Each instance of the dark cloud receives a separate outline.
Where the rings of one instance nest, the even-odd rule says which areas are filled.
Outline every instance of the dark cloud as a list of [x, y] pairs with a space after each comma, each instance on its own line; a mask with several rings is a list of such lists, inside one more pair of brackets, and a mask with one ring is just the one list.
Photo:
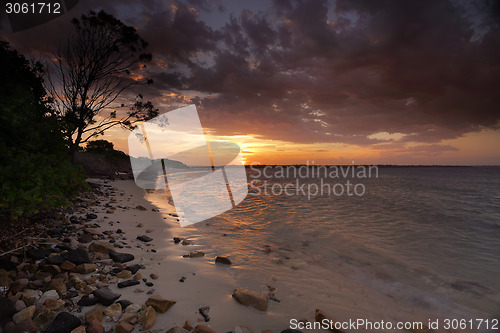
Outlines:
[[[336, 7], [329, 10], [326, 2], [286, 1], [275, 1], [274, 15], [243, 12], [226, 25], [224, 37], [228, 51], [217, 51], [212, 68], [195, 71], [191, 81], [197, 89], [218, 93], [217, 97], [200, 101], [201, 106], [218, 114], [207, 116], [208, 124], [224, 134], [239, 132], [243, 119], [247, 121], [244, 131], [272, 138], [304, 142], [344, 142], [362, 144], [375, 143], [366, 136], [382, 131], [406, 134], [405, 141], [435, 142], [487, 127], [497, 127], [500, 117], [500, 72], [499, 68], [500, 50], [499, 30], [495, 20], [483, 20], [481, 29], [473, 27], [481, 17], [475, 17], [454, 2], [423, 1], [419, 2], [384, 1], [380, 2], [336, 1]], [[257, 22], [263, 38], [255, 40]], [[250, 18], [254, 29], [247, 29]], [[259, 45], [258, 52], [251, 45]], [[483, 36], [477, 36], [482, 28]]]
[[[192, 100], [198, 104], [203, 123], [218, 135], [251, 134], [268, 138], [305, 143], [320, 142], [338, 142], [364, 145], [381, 143], [382, 139], [369, 138], [374, 132], [403, 133], [402, 142], [417, 142], [427, 145], [485, 128], [497, 127], [500, 119], [500, 44], [499, 6], [497, 1], [408, 1], [388, 0], [376, 1], [340, 0], [334, 1], [276, 0], [257, 10], [242, 9], [231, 13], [222, 28], [213, 28], [201, 19], [200, 13], [218, 13], [226, 20], [222, 12], [234, 7], [219, 1], [192, 0], [164, 2], [109, 1], [102, 3], [93, 0], [80, 5], [70, 14], [75, 16], [91, 8], [95, 10], [104, 9], [126, 22], [135, 26], [148, 43], [156, 61], [143, 74], [153, 77], [155, 84], [146, 88], [150, 98], [161, 104], [171, 92], [197, 94]], [[62, 38], [61, 32], [71, 29], [67, 20], [60, 18], [51, 23], [21, 34], [1, 34], [6, 38], [25, 48], [42, 49]]]

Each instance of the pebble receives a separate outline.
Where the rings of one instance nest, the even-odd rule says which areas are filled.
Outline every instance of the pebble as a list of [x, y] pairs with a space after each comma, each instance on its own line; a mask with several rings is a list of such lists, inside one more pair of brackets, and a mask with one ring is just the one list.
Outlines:
[[190, 258], [196, 258], [205, 256], [205, 253], [201, 251], [192, 251], [189, 255]]
[[145, 235], [139, 235], [141, 236], [137, 236], [137, 240], [139, 240], [145, 242], [151, 242], [153, 239]]
[[128, 270], [123, 270], [119, 272], [116, 275], [117, 278], [123, 279], [127, 279], [131, 277], [132, 277], [132, 272]]
[[18, 324], [22, 321], [29, 319], [31, 320], [33, 316], [36, 309], [35, 305], [32, 305], [28, 307], [23, 309], [15, 314], [14, 315], [11, 319], [15, 322], [14, 323]]
[[230, 260], [226, 257], [221, 256], [217, 256], [215, 260], [216, 263], [227, 265], [231, 265], [232, 264]]
[[242, 288], [236, 288], [233, 292], [232, 297], [236, 300], [242, 305], [251, 306], [258, 310], [263, 311], [267, 311], [268, 301], [268, 297], [264, 294], [260, 293], [250, 290]]
[[153, 295], [145, 302], [146, 306], [150, 306], [154, 308], [155, 310], [156, 311], [160, 313], [164, 313], [169, 310], [169, 308], [175, 304], [176, 304], [176, 301], [168, 300], [158, 295]]
[[81, 322], [79, 318], [67, 312], [60, 312], [55, 318], [45, 331], [45, 333], [63, 333], [70, 332], [80, 326], [81, 326]]
[[153, 307], [149, 306], [146, 309], [140, 313], [139, 317], [139, 321], [140, 321], [142, 325], [144, 330], [147, 330], [153, 326], [156, 321], [157, 317], [156, 312]]
[[115, 303], [108, 307], [104, 310], [104, 314], [110, 317], [114, 317], [122, 313], [122, 308], [121, 304], [117, 303]]
[[118, 288], [124, 288], [140, 284], [140, 282], [136, 280], [131, 279], [129, 280], [128, 280], [118, 283]]
[[204, 318], [205, 322], [208, 322], [210, 319], [210, 315], [209, 317], [208, 313], [210, 309], [210, 307], [206, 306], [208, 307], [203, 307], [199, 308], [199, 312], [202, 317]]
[[115, 328], [115, 333], [129, 333], [133, 331], [134, 328], [135, 327], [127, 322], [120, 322]]
[[98, 302], [105, 306], [109, 306], [119, 298], [121, 297], [121, 295], [115, 293], [108, 288], [101, 288], [93, 292], [93, 294], [98, 300]]
[[110, 258], [114, 260], [116, 262], [123, 263], [131, 261], [135, 259], [135, 257], [131, 254], [114, 252], [110, 252], [109, 254]]
[[87, 324], [89, 324], [94, 320], [101, 322], [104, 317], [103, 309], [102, 306], [98, 305], [87, 312], [85, 316], [85, 320]]

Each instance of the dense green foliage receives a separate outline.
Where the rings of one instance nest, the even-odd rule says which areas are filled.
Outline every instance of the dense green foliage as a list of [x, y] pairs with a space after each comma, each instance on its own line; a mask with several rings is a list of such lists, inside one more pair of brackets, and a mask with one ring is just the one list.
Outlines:
[[7, 42], [0, 41], [0, 209], [11, 213], [13, 217], [35, 213], [41, 208], [59, 206], [67, 203], [69, 198], [79, 190], [84, 184], [85, 175], [81, 169], [71, 163], [71, 157], [69, 153], [68, 144], [61, 134], [60, 123], [50, 106], [50, 102], [47, 98], [42, 79], [43, 71], [42, 66], [38, 63], [32, 65], [20, 54], [16, 51], [11, 49]]
[[112, 161], [117, 161], [121, 159], [129, 159], [128, 155], [121, 151], [114, 149], [114, 144], [106, 140], [101, 139], [99, 140], [89, 141], [86, 146], [85, 151], [95, 154], [102, 155]]
[[113, 151], [114, 149], [114, 145], [113, 143], [106, 140], [99, 140], [89, 141], [86, 146], [86, 151], [91, 152], [102, 152]]

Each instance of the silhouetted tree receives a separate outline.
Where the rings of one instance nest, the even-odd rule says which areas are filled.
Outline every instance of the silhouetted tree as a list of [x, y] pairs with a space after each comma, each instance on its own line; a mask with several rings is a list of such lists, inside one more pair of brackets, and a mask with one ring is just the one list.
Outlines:
[[[72, 19], [75, 31], [59, 49], [54, 61], [55, 69], [55, 76], [49, 77], [50, 89], [59, 113], [65, 124], [65, 133], [72, 141], [73, 149], [77, 149], [79, 145], [96, 136], [103, 134], [105, 130], [117, 125], [127, 128], [134, 128], [134, 123], [152, 118], [157, 115], [158, 111], [151, 102], [144, 102], [142, 95], [138, 95], [133, 103], [129, 105], [118, 103], [117, 98], [129, 87], [140, 82], [151, 84], [152, 80], [139, 80], [138, 73], [152, 59], [152, 55], [144, 52], [147, 44], [138, 34], [134, 28], [126, 25], [114, 17], [102, 11], [98, 13], [90, 11], [88, 15], [82, 15], [80, 19]], [[104, 114], [104, 109], [113, 108], [111, 112]], [[125, 107], [126, 111], [116, 110]]]

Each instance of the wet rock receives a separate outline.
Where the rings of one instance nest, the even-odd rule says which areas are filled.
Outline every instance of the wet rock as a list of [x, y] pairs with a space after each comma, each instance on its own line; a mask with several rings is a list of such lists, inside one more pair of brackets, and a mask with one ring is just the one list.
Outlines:
[[46, 278], [48, 278], [47, 281], [52, 277], [52, 274], [48, 272], [43, 271], [39, 271], [35, 273], [35, 279], [40, 280], [46, 280]]
[[86, 215], [86, 219], [89, 220], [97, 219], [98, 216], [96, 214], [92, 213], [87, 213]]
[[45, 304], [46, 300], [51, 299], [57, 300], [60, 298], [59, 293], [55, 290], [49, 290], [45, 292], [41, 295], [41, 296], [36, 302], [37, 307], [39, 307]]
[[186, 320], [184, 326], [183, 324], [183, 328], [189, 331], [193, 330], [193, 328], [192, 323], [188, 320]]
[[253, 307], [258, 310], [263, 311], [267, 310], [268, 303], [268, 299], [267, 295], [242, 288], [238, 288], [233, 291], [232, 297], [236, 299], [240, 304]]
[[183, 283], [186, 279], [186, 277], [184, 276], [180, 278], [179, 281], [179, 282]]
[[93, 292], [93, 295], [98, 299], [99, 303], [100, 303], [105, 306], [109, 306], [110, 305], [120, 297], [121, 297], [121, 295], [115, 293], [108, 288], [102, 288]]
[[115, 303], [105, 309], [104, 312], [105, 315], [110, 317], [114, 317], [119, 315], [122, 313], [122, 309], [121, 304], [117, 303]]
[[129, 333], [133, 331], [134, 328], [135, 327], [127, 322], [120, 322], [115, 328], [115, 333]]
[[77, 305], [82, 306], [92, 306], [98, 303], [99, 302], [98, 298], [93, 295], [84, 295], [77, 303]]
[[227, 265], [231, 265], [231, 260], [226, 257], [221, 256], [217, 256], [215, 260], [216, 263]]
[[145, 310], [140, 313], [139, 317], [139, 321], [140, 321], [142, 325], [144, 330], [146, 330], [150, 328], [155, 324], [156, 320], [157, 317], [156, 312], [153, 307], [149, 306], [145, 309]]
[[141, 269], [141, 265], [137, 264], [133, 264], [135, 265], [130, 265], [125, 268], [125, 269], [129, 271], [133, 274], [135, 274]]
[[195, 258], [202, 257], [206, 254], [204, 252], [200, 251], [192, 251], [189, 255], [190, 258]]
[[151, 242], [153, 239], [145, 235], [139, 235], [141, 236], [137, 236], [137, 240], [139, 240], [145, 242]]
[[125, 309], [132, 304], [132, 302], [128, 300], [120, 300], [115, 303], [117, 303], [121, 305], [122, 309]]
[[132, 279], [131, 279], [129, 280], [128, 280], [118, 283], [118, 288], [124, 288], [140, 284], [140, 282], [136, 280]]
[[111, 259], [116, 262], [123, 263], [131, 261], [135, 259], [135, 257], [131, 254], [114, 252], [110, 252], [109, 255]]
[[137, 209], [142, 211], [146, 211], [147, 209], [141, 205], [137, 205], [136, 208]]
[[175, 244], [177, 244], [181, 242], [181, 239], [178, 237], [174, 237], [173, 239]]
[[81, 243], [89, 243], [93, 241], [93, 239], [90, 235], [86, 234], [83, 234], [78, 237], [78, 241]]
[[25, 308], [26, 308], [26, 304], [22, 301], [21, 300], [17, 300], [14, 304], [14, 308], [16, 312], [18, 312]]
[[177, 303], [175, 302], [177, 301], [167, 300], [162, 297], [158, 295], [153, 295], [145, 302], [146, 306], [150, 306], [154, 308], [157, 312], [164, 313], [173, 305]]
[[132, 277], [132, 272], [131, 272], [128, 270], [123, 270], [119, 272], [116, 275], [117, 278], [123, 279], [127, 279], [131, 277]]
[[47, 265], [43, 267], [43, 269], [46, 273], [47, 272], [52, 275], [57, 275], [61, 273], [61, 269], [56, 265]]
[[83, 230], [90, 235], [95, 238], [99, 238], [104, 236], [102, 232], [101, 232], [95, 228], [87, 228]]
[[[321, 310], [320, 309], [316, 309], [315, 314], [315, 321], [317, 322], [321, 322], [326, 319], [329, 322], [333, 321]], [[335, 333], [344, 333], [344, 331], [334, 328], [336, 327], [333, 327], [329, 328], [329, 331]]]
[[47, 264], [51, 265], [55, 265], [60, 266], [64, 261], [63, 257], [59, 255], [51, 255], [45, 260]]
[[89, 324], [87, 331], [87, 333], [103, 333], [104, 331], [104, 327], [102, 323], [100, 321], [96, 320], [92, 320]]
[[30, 306], [35, 304], [37, 300], [41, 298], [42, 293], [40, 290], [26, 289], [21, 296], [20, 300], [21, 299], [24, 302], [26, 306]]
[[45, 302], [44, 306], [48, 309], [51, 310], [57, 310], [61, 308], [65, 305], [65, 301], [61, 300], [53, 299], [47, 299]]
[[216, 333], [216, 331], [209, 327], [205, 325], [197, 325], [192, 332], [193, 333]]
[[81, 325], [81, 321], [75, 316], [67, 312], [60, 312], [55, 318], [49, 326], [45, 332], [46, 333], [71, 333], [71, 331], [75, 329]]
[[88, 263], [86, 264], [81, 264], [76, 267], [76, 271], [81, 274], [89, 274], [96, 271], [97, 270], [97, 266], [96, 264]]
[[76, 268], [76, 265], [73, 263], [68, 261], [64, 261], [63, 264], [60, 265], [60, 268], [65, 271], [71, 271]]
[[133, 306], [130, 306], [122, 315], [119, 321], [128, 323], [139, 320], [138, 319], [138, 313], [137, 309], [133, 308]]
[[46, 257], [52, 252], [51, 249], [36, 249], [31, 248], [26, 252], [26, 256], [29, 258], [36, 260], [44, 259]]
[[34, 314], [32, 319], [34, 323], [38, 330], [42, 332], [46, 330], [47, 328], [52, 322], [56, 316], [55, 312], [52, 311], [48, 309], [42, 307], [42, 308], [37, 309]]
[[13, 295], [24, 290], [27, 286], [29, 282], [29, 280], [27, 279], [19, 279], [21, 280], [16, 280], [11, 286], [9, 290], [9, 293], [13, 294]]
[[90, 244], [89, 249], [90, 252], [98, 252], [108, 254], [115, 251], [114, 246], [109, 243], [101, 241], [94, 241], [94, 242]]
[[45, 288], [46, 291], [51, 290], [56, 290], [60, 297], [64, 297], [67, 291], [67, 288], [63, 280], [64, 279], [52, 279]]
[[146, 286], [151, 287], [155, 285], [151, 282], [145, 282]]
[[200, 308], [199, 309], [200, 316], [201, 314], [205, 321], [206, 322], [208, 322], [210, 319], [210, 315], [209, 317], [208, 313], [210, 309], [210, 307], [206, 306], [208, 307], [204, 307]]
[[125, 269], [120, 267], [116, 267], [114, 268], [113, 268], [111, 272], [116, 275], [117, 274], [123, 270]]
[[189, 333], [189, 331], [184, 328], [182, 328], [178, 326], [175, 326], [171, 328], [165, 333]]
[[73, 264], [78, 265], [86, 263], [90, 263], [90, 259], [87, 252], [83, 249], [79, 248], [74, 250], [68, 251], [68, 252], [65, 259], [70, 262], [75, 263]]
[[99, 305], [94, 308], [88, 311], [85, 316], [85, 320], [87, 324], [89, 324], [94, 320], [98, 320], [96, 321], [100, 322], [102, 321], [104, 317], [103, 310], [102, 306]]
[[12, 318], [12, 319], [16, 324], [20, 323], [20, 322], [28, 319], [31, 320], [33, 316], [36, 309], [37, 308], [33, 305], [30, 306], [16, 313]]

